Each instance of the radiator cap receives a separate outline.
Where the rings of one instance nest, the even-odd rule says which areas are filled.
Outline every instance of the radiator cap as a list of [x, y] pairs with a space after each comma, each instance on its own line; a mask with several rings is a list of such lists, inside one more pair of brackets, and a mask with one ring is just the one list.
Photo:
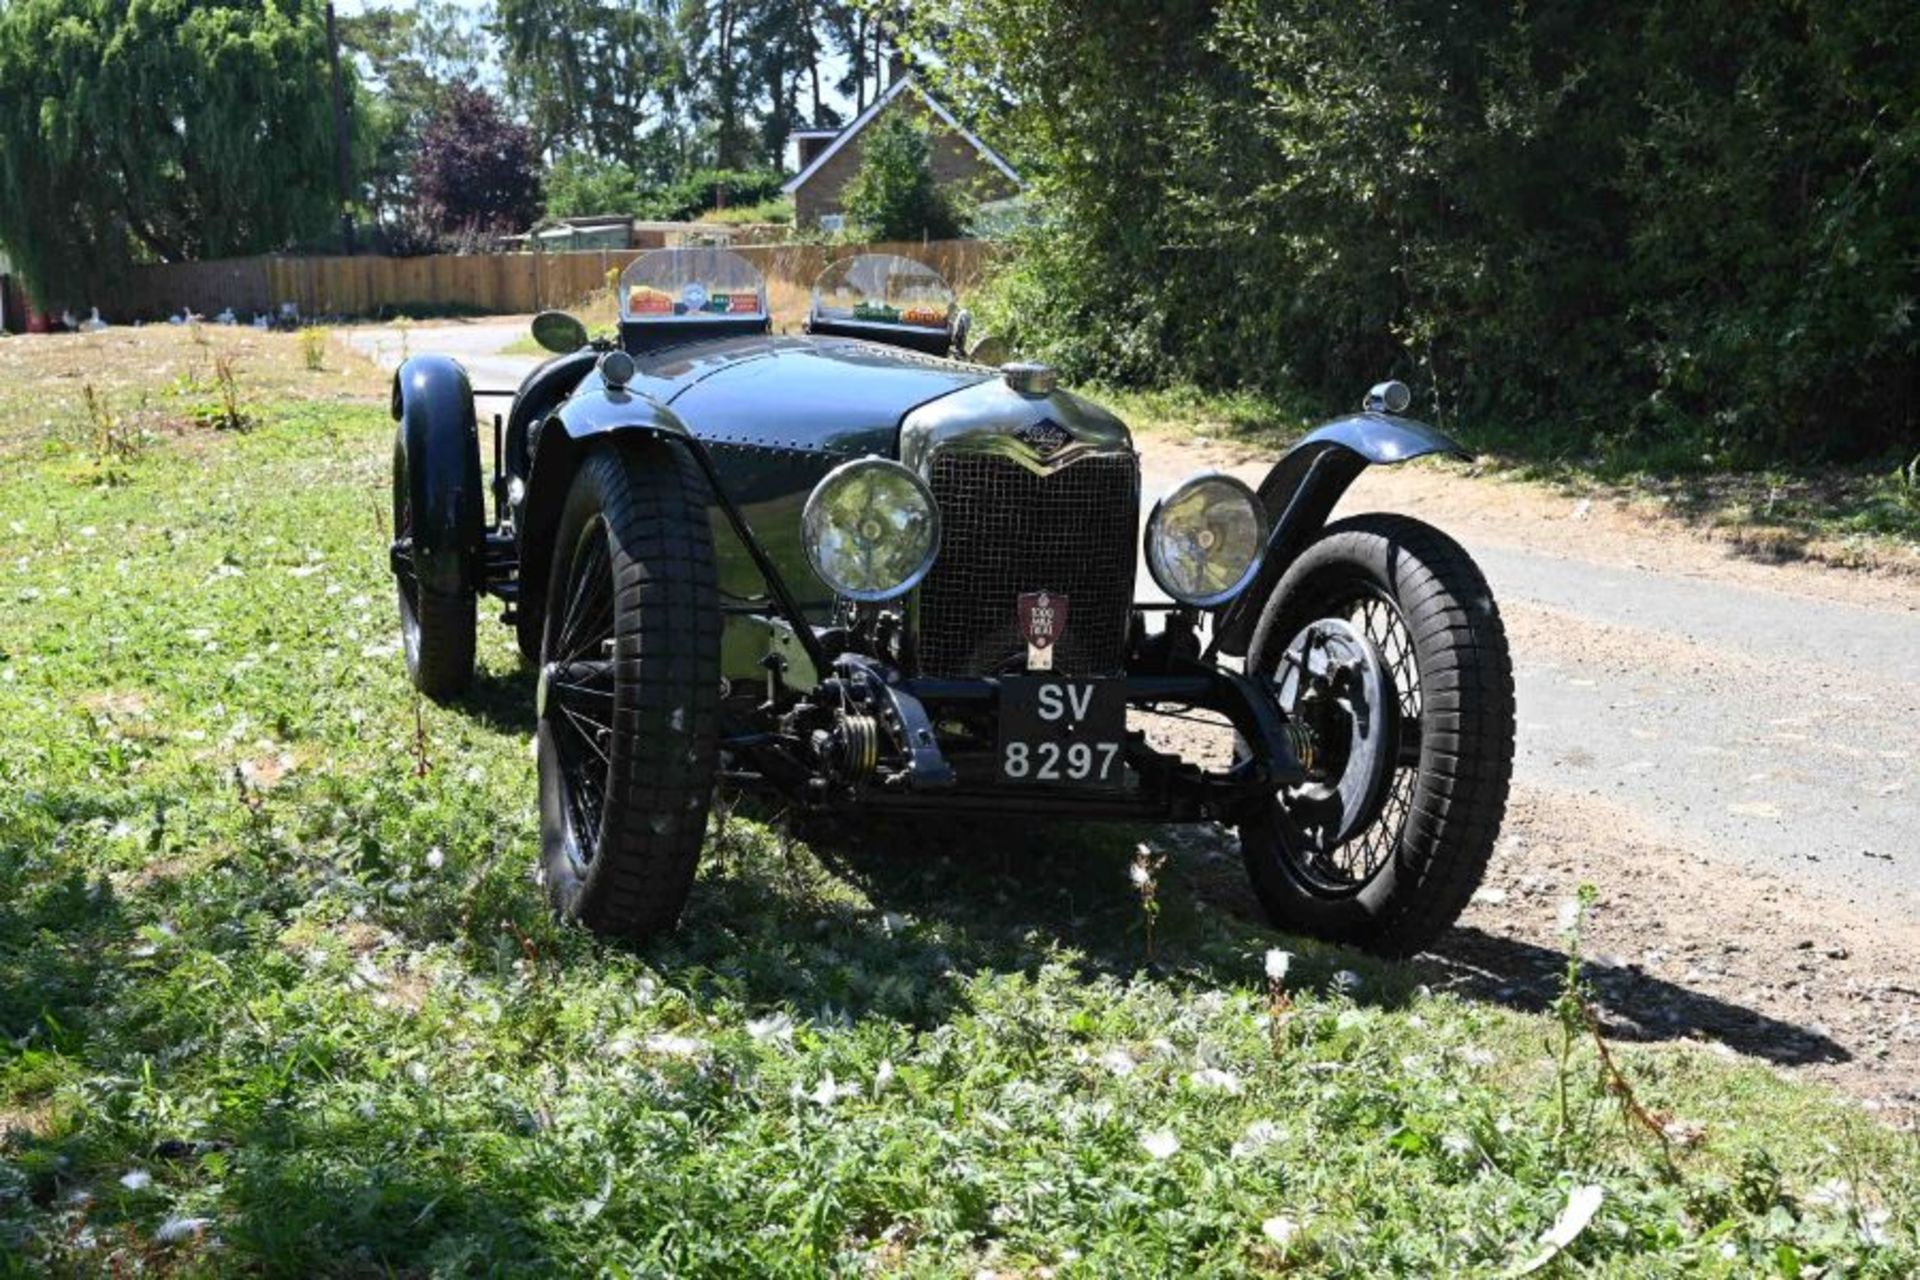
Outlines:
[[1057, 378], [1055, 370], [1047, 364], [1027, 361], [1017, 361], [1004, 364], [999, 368], [1007, 385], [1021, 395], [1040, 396], [1051, 394], [1055, 389]]

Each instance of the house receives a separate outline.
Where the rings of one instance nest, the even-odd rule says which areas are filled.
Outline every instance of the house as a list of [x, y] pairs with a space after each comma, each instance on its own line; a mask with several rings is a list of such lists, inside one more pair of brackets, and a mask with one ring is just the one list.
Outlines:
[[978, 202], [1009, 198], [1021, 192], [1022, 180], [1006, 160], [965, 127], [909, 74], [896, 79], [867, 109], [842, 130], [797, 130], [800, 170], [782, 189], [795, 200], [795, 226], [838, 230], [844, 212], [843, 191], [861, 166], [861, 134], [886, 112], [910, 112], [923, 120], [931, 138], [933, 177], [942, 186], [957, 188]]

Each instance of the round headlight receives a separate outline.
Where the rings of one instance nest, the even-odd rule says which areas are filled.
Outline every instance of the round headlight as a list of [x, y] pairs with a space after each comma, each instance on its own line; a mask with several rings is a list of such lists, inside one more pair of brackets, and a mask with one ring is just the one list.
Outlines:
[[1158, 585], [1177, 601], [1207, 609], [1227, 602], [1247, 586], [1260, 566], [1268, 535], [1268, 519], [1258, 496], [1244, 482], [1225, 474], [1205, 473], [1188, 479], [1155, 505], [1148, 522], [1145, 548], [1150, 572]]
[[840, 596], [867, 603], [888, 600], [908, 592], [922, 580], [935, 559], [939, 541], [938, 506], [918, 476], [898, 462], [867, 457], [840, 465], [823, 478], [809, 496], [802, 515], [802, 535], [806, 552], [817, 575]]

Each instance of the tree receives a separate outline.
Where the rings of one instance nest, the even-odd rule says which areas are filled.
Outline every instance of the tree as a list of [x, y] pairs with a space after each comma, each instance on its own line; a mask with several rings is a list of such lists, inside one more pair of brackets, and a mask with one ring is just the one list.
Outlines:
[[601, 214], [634, 214], [641, 211], [641, 196], [636, 175], [621, 161], [604, 159], [580, 152], [568, 152], [560, 156], [548, 170], [545, 180], [545, 216], [550, 219]]
[[[839, 116], [822, 100], [824, 87], [857, 93], [864, 107], [870, 71], [878, 93], [877, 48], [895, 22], [867, 21], [864, 0], [498, 0], [500, 32], [511, 94], [530, 120], [545, 149], [579, 151], [624, 163], [644, 182], [674, 182], [701, 168], [748, 170], [779, 165], [792, 131], [802, 120], [805, 91], [813, 125], [837, 124]], [[847, 74], [828, 87], [821, 70], [849, 58]]]
[[341, 45], [354, 62], [365, 91], [354, 119], [360, 194], [374, 222], [389, 227], [404, 220], [413, 208], [409, 179], [419, 135], [441, 106], [450, 86], [475, 84], [486, 61], [487, 38], [476, 13], [452, 0], [424, 0], [405, 7], [376, 7], [339, 18]]
[[952, 200], [936, 181], [931, 166], [932, 148], [926, 127], [902, 111], [890, 110], [864, 132], [861, 166], [845, 190], [844, 205], [847, 214], [871, 239], [884, 240], [946, 239], [961, 235], [962, 219]]
[[493, 96], [471, 87], [453, 87], [421, 136], [412, 172], [413, 188], [421, 211], [429, 224], [442, 233], [465, 231], [504, 232], [521, 230], [532, 223], [539, 208], [540, 186], [536, 151], [531, 130], [508, 119]]
[[318, 0], [226, 4], [197, 0], [18, 0], [0, 7], [0, 237], [37, 299], [105, 297], [99, 289], [135, 260], [177, 261], [262, 252], [329, 233], [337, 212], [326, 26]]
[[526, 115], [543, 150], [574, 151], [622, 162], [639, 175], [670, 179], [691, 166], [685, 147], [686, 129], [678, 114], [683, 65], [675, 23], [677, 0], [498, 0], [498, 31], [511, 95]]
[[1451, 0], [1345, 5], [1308, 0], [924, 0], [914, 17], [944, 99], [1011, 140], [1041, 212], [1005, 280], [1000, 332], [1081, 377], [1267, 385], [1338, 407], [1369, 382], [1396, 372], [1418, 384], [1423, 412], [1549, 453], [1770, 463], [1786, 455], [1865, 456], [1920, 446], [1920, 199], [1920, 7], [1907, 0], [1820, 0], [1758, 7], [1731, 0], [1459, 4]]

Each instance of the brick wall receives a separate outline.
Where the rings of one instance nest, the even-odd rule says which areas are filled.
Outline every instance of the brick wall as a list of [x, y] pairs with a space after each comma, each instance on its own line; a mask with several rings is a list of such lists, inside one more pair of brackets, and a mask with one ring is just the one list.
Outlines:
[[[931, 165], [936, 181], [981, 202], [1014, 195], [1018, 188], [991, 164], [964, 138], [927, 109], [919, 95], [909, 90], [896, 97], [880, 114], [908, 112], [928, 129], [932, 150]], [[841, 214], [843, 190], [860, 168], [866, 129], [842, 148], [795, 193], [796, 221], [801, 226], [815, 225], [823, 214]], [[869, 131], [879, 117], [868, 124]]]

